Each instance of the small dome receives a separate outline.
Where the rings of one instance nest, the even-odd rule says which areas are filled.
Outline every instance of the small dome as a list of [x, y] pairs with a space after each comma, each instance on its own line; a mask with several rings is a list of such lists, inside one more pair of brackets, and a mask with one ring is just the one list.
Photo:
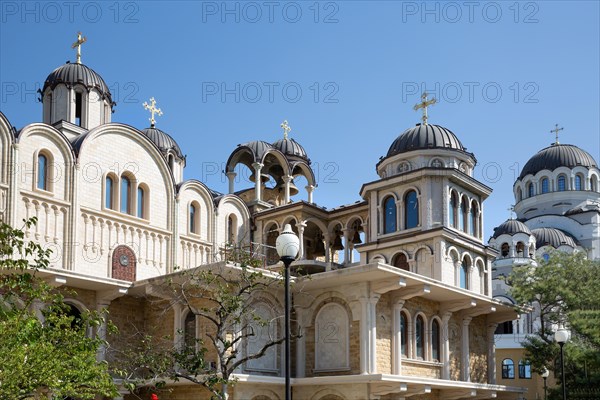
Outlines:
[[89, 90], [93, 88], [99, 91], [102, 97], [107, 99], [110, 104], [113, 104], [112, 97], [109, 89], [102, 77], [93, 70], [85, 65], [76, 63], [71, 63], [67, 62], [67, 63], [57, 68], [49, 74], [44, 83], [42, 94], [49, 86], [52, 90], [59, 84], [64, 84], [69, 87], [79, 83], [84, 86]]
[[408, 129], [403, 133], [397, 137], [390, 147], [386, 156], [387, 157], [406, 152], [415, 150], [441, 148], [458, 150], [464, 152], [465, 149], [456, 135], [446, 128], [436, 125], [429, 124], [425, 125], [419, 123], [414, 127]]
[[174, 139], [168, 134], [161, 130], [154, 127], [150, 127], [142, 130], [142, 131], [161, 151], [165, 156], [170, 152], [175, 153], [175, 155], [181, 159], [185, 158], [184, 157], [180, 148]]
[[565, 144], [555, 144], [541, 150], [530, 159], [523, 168], [519, 177], [520, 180], [529, 174], [535, 175], [538, 171], [547, 170], [552, 171], [560, 167], [573, 168], [577, 166], [590, 167], [597, 167], [595, 160], [591, 155], [577, 146]]
[[567, 245], [574, 248], [577, 246], [574, 238], [570, 235], [565, 232], [555, 228], [539, 228], [531, 230], [536, 239], [536, 248], [544, 247], [542, 246], [549, 245], [555, 248], [558, 248], [563, 245]]
[[239, 145], [237, 147], [244, 147], [248, 148], [251, 152], [253, 156], [255, 163], [261, 160], [267, 152], [273, 148], [272, 145], [267, 142], [258, 140], [260, 141], [254, 141]]
[[517, 220], [513, 219], [509, 219], [494, 229], [494, 233], [492, 238], [496, 238], [503, 234], [513, 235], [517, 233], [521, 233], [532, 234], [531, 230], [523, 223]]
[[293, 139], [286, 138], [277, 141], [273, 143], [272, 147], [280, 151], [287, 156], [295, 157], [303, 159], [308, 160], [307, 154], [304, 148], [297, 142]]

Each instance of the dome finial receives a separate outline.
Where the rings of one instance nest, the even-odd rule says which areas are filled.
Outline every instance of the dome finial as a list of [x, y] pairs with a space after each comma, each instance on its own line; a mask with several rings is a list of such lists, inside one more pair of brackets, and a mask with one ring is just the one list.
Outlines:
[[284, 132], [284, 140], [287, 140], [288, 138], [288, 134], [291, 130], [291, 128], [289, 125], [287, 120], [284, 120], [282, 124], [280, 125]]
[[160, 116], [164, 115], [160, 108], [156, 108], [156, 102], [154, 97], [150, 97], [150, 105], [146, 102], [143, 103], [143, 107], [147, 110], [149, 110], [151, 114], [151, 118], [149, 118], [149, 119], [151, 123], [151, 127], [154, 128], [155, 124], [155, 115], [156, 113], [159, 117]]
[[81, 45], [87, 41], [87, 37], [82, 37], [82, 33], [78, 31], [78, 36], [77, 41], [72, 44], [72, 49], [77, 48], [77, 55], [76, 62], [77, 64], [81, 64]]
[[511, 206], [507, 209], [510, 213], [510, 218], [511, 220], [514, 219], [515, 207], [514, 205], [509, 205]]
[[425, 91], [420, 98], [424, 101], [415, 105], [414, 108], [415, 111], [422, 108], [423, 109], [423, 113], [422, 120], [424, 125], [428, 125], [427, 118], [428, 120], [427, 110], [428, 106], [435, 104], [436, 104], [437, 100], [434, 98], [428, 101], [427, 98], [428, 95]]
[[556, 140], [554, 144], [557, 145], [559, 144], [559, 132], [562, 130], [564, 130], [564, 127], [559, 128], [559, 125], [557, 124], [555, 124], [555, 128], [550, 131], [550, 133], [554, 133], [556, 137]]

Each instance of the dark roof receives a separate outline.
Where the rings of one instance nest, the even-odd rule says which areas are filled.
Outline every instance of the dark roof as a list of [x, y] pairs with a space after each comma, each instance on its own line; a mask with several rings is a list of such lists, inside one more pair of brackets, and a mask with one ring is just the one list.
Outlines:
[[555, 144], [541, 150], [530, 159], [523, 168], [519, 177], [521, 179], [529, 174], [535, 175], [538, 171], [547, 170], [552, 171], [560, 167], [573, 168], [577, 166], [592, 167], [597, 167], [596, 161], [590, 154], [576, 146], [567, 144]]
[[531, 230], [523, 223], [517, 220], [513, 219], [509, 219], [494, 229], [494, 233], [491, 238], [496, 238], [503, 234], [513, 235], [517, 233], [521, 233], [532, 234]]
[[181, 159], [185, 158], [184, 157], [180, 148], [176, 142], [170, 135], [159, 129], [154, 127], [150, 127], [142, 130], [142, 131], [161, 151], [165, 155], [170, 152], [176, 153], [174, 154]]
[[258, 140], [257, 141], [253, 141], [237, 146], [242, 147], [248, 148], [251, 152], [255, 161], [261, 161], [264, 156], [267, 152], [273, 148], [272, 145], [267, 142]]
[[297, 157], [308, 161], [307, 153], [303, 147], [299, 143], [292, 139], [285, 138], [277, 141], [271, 145], [272, 147], [280, 151], [287, 156]]
[[536, 239], [536, 248], [539, 248], [545, 245], [549, 245], [555, 248], [559, 248], [562, 245], [567, 245], [575, 248], [577, 245], [575, 240], [572, 236], [565, 232], [555, 228], [539, 228], [531, 230]]
[[440, 148], [453, 149], [463, 151], [466, 150], [460, 141], [449, 129], [436, 125], [429, 124], [425, 125], [421, 124], [417, 124], [416, 126], [408, 129], [395, 139], [388, 151], [386, 157], [414, 150]]
[[105, 82], [100, 75], [90, 68], [83, 64], [71, 63], [67, 62], [67, 63], [57, 68], [49, 74], [44, 83], [42, 91], [43, 93], [49, 86], [52, 90], [59, 84], [64, 84], [69, 87], [79, 83], [84, 86], [89, 90], [93, 88], [97, 89], [103, 97], [107, 99], [110, 104], [113, 104], [112, 97], [109, 89]]

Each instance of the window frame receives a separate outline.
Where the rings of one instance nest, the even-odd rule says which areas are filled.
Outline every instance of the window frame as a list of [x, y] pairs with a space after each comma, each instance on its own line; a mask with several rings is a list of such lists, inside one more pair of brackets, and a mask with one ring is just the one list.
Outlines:
[[502, 362], [502, 379], [515, 379], [515, 370], [514, 361], [510, 358], [505, 358]]
[[[384, 198], [383, 203], [383, 234], [387, 234], [397, 232], [398, 228], [397, 217], [397, 211], [396, 200], [394, 196], [389, 195]], [[388, 221], [388, 211], [390, 212]]]
[[[411, 188], [404, 196], [404, 221], [405, 229], [410, 229], [418, 227], [420, 223], [419, 212], [419, 197], [417, 191]], [[410, 218], [410, 224], [408, 223]], [[412, 210], [409, 208], [412, 207]], [[411, 197], [409, 200], [409, 196]]]

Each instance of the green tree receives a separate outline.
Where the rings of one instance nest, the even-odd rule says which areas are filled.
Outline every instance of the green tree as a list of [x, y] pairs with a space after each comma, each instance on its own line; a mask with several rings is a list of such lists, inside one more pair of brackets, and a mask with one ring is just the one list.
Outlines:
[[[62, 294], [50, 286], [38, 275], [38, 271], [48, 266], [49, 252], [33, 241], [25, 241], [23, 230], [13, 229], [10, 225], [0, 222], [0, 399], [26, 399], [35, 398], [58, 399], [73, 397], [80, 399], [94, 399], [97, 395], [114, 396], [117, 392], [106, 363], [98, 363], [96, 359], [97, 350], [103, 342], [98, 338], [86, 336], [87, 327], [99, 325], [103, 316], [96, 313], [84, 313], [76, 320], [68, 312], [68, 306], [64, 303]], [[30, 228], [37, 221], [33, 218], [24, 222]]]
[[568, 389], [579, 389], [583, 387], [600, 387], [600, 262], [586, 259], [584, 253], [567, 254], [559, 251], [553, 253], [548, 261], [541, 261], [539, 266], [520, 266], [513, 269], [508, 282], [511, 286], [510, 293], [518, 303], [532, 307], [539, 316], [540, 322], [538, 329], [533, 335], [529, 335], [523, 343], [534, 370], [540, 371], [544, 367], [555, 371], [555, 376], [561, 381], [560, 370], [556, 371], [559, 364], [559, 347], [554, 341], [554, 330], [560, 324], [565, 324], [571, 333], [571, 338], [564, 347], [565, 353], [565, 378]]
[[[279, 315], [269, 320], [255, 310], [256, 302], [266, 293], [278, 292], [281, 281], [279, 273], [261, 269], [262, 261], [240, 252], [234, 252], [228, 257], [229, 261], [181, 271], [153, 285], [151, 292], [160, 299], [159, 303], [168, 308], [175, 304], [183, 306], [187, 311], [196, 315], [205, 331], [200, 338], [187, 338], [182, 330], [175, 339], [170, 336], [160, 337], [138, 330], [137, 346], [123, 350], [116, 357], [116, 362], [127, 387], [133, 392], [140, 393], [144, 390], [154, 391], [165, 387], [165, 380], [183, 380], [201, 386], [210, 391], [214, 400], [225, 400], [229, 398], [230, 387], [236, 383], [235, 372], [249, 361], [263, 357], [268, 350], [284, 341], [282, 329], [277, 327], [278, 321], [283, 322]], [[258, 344], [252, 351], [243, 347], [248, 340], [258, 339]]]

